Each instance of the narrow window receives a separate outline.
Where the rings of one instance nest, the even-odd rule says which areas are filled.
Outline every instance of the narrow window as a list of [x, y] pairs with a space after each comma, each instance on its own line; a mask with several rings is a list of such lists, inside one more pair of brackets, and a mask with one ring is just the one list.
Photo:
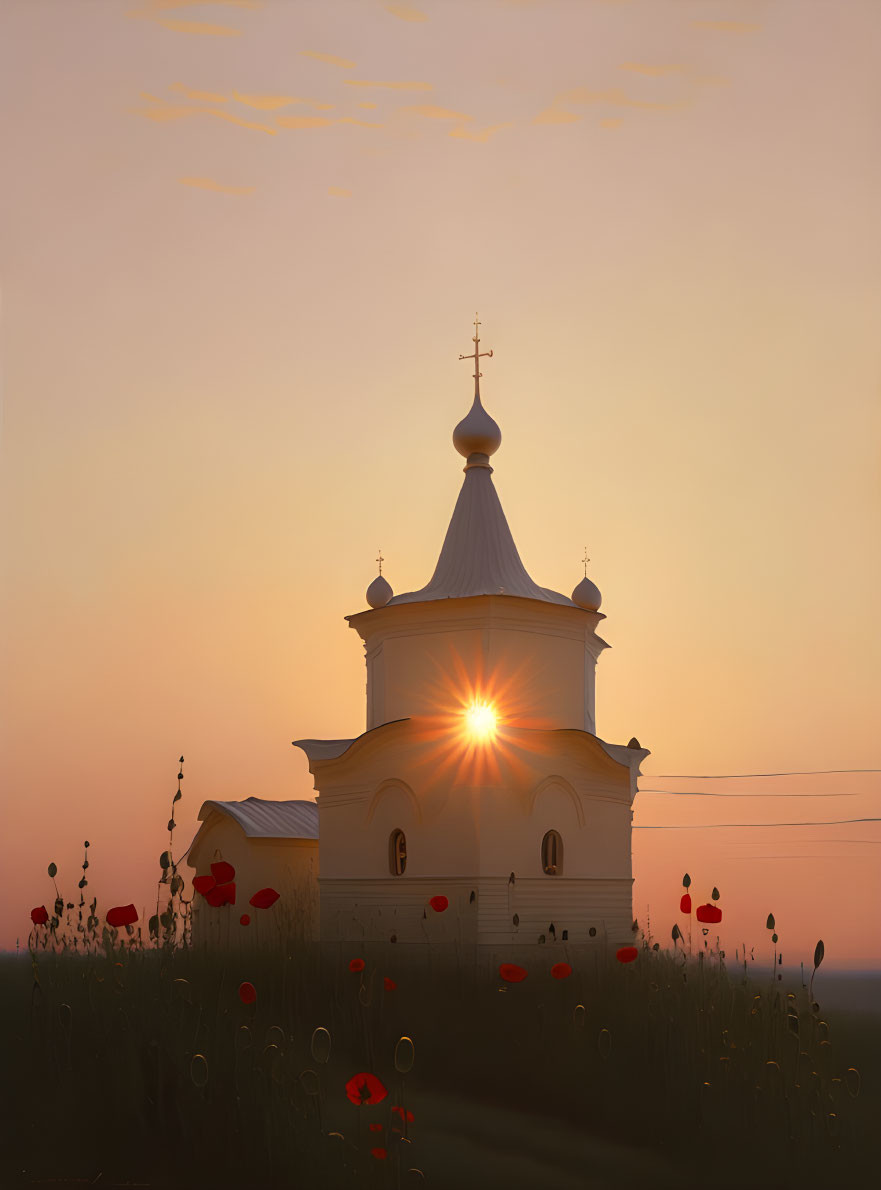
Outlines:
[[399, 876], [404, 874], [407, 859], [405, 834], [399, 828], [392, 832], [389, 841], [389, 866], [392, 875]]
[[542, 841], [541, 849], [542, 869], [546, 875], [558, 875], [562, 873], [563, 851], [561, 835], [556, 831], [552, 830], [546, 833]]

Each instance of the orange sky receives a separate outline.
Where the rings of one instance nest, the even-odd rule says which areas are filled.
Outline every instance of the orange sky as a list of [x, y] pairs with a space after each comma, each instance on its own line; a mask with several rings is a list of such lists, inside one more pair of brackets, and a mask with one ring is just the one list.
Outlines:
[[[52, 895], [44, 867], [54, 859], [72, 892], [85, 837], [92, 842], [91, 880], [102, 904], [148, 901], [180, 753], [187, 757], [180, 836], [188, 844], [203, 799], [310, 796], [312, 783], [292, 738], [357, 735], [364, 723], [362, 648], [341, 617], [361, 609], [380, 543], [396, 591], [429, 579], [462, 477], [449, 434], [469, 404], [470, 318], [482, 310], [485, 403], [504, 431], [494, 479], [526, 567], [541, 585], [571, 591], [586, 542], [606, 615], [596, 706], [601, 737], [651, 747], [646, 773], [715, 774], [880, 767], [879, 389], [881, 16], [876, 0], [615, 0], [215, 3], [7, 0], [0, 12], [0, 339], [3, 403], [0, 480], [3, 806], [12, 894], [0, 907], [0, 946], [25, 936], [28, 909]], [[635, 831], [635, 911], [672, 925], [682, 871], [722, 889], [731, 928], [764, 945], [764, 917], [773, 909], [787, 944], [807, 960], [822, 930], [829, 963], [878, 964], [881, 938], [868, 910], [880, 897], [878, 822], [842, 826]], [[786, 794], [748, 799], [640, 795], [636, 827], [878, 818], [878, 773], [730, 783], [643, 779], [643, 788]]]

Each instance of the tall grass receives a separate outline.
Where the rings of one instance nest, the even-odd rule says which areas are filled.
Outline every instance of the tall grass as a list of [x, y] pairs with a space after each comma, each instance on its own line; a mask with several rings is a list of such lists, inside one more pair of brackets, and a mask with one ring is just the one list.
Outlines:
[[[605, 948], [559, 944], [492, 952], [451, 945], [317, 945], [279, 933], [275, 945], [221, 953], [165, 946], [151, 949], [106, 937], [103, 951], [84, 955], [34, 951], [28, 964], [6, 961], [2, 1018], [14, 1034], [6, 1047], [16, 1097], [7, 1112], [4, 1181], [84, 1177], [172, 1186], [404, 1186], [494, 1186], [500, 1154], [475, 1151], [483, 1142], [527, 1154], [550, 1121], [560, 1150], [540, 1159], [561, 1185], [837, 1185], [854, 1176], [870, 1149], [854, 1055], [839, 1053], [834, 1028], [809, 1001], [806, 988], [756, 984], [742, 964], [729, 969], [717, 953], [694, 958], [642, 948], [637, 961], [622, 967]], [[355, 1106], [346, 1095], [346, 1083], [358, 1072], [373, 1073], [389, 1092], [377, 1105]], [[518, 962], [530, 973], [522, 983], [506, 983], [497, 975], [500, 961]], [[413, 1069], [396, 1069], [396, 1047], [403, 1036], [413, 1039]], [[572, 976], [555, 981], [549, 968], [562, 960], [573, 966]], [[244, 1004], [238, 990], [244, 980], [256, 988], [256, 1002]], [[508, 1172], [504, 1185], [530, 1185], [525, 1181]], [[364, 959], [364, 970], [350, 971], [352, 958]]]

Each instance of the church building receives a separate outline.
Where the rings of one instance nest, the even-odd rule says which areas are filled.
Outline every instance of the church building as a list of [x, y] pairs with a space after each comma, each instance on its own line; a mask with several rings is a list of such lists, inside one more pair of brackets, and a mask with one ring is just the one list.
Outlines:
[[[464, 479], [433, 575], [422, 589], [395, 595], [382, 569], [366, 590], [367, 609], [346, 617], [365, 645], [366, 660], [366, 730], [356, 738], [294, 741], [306, 753], [317, 793], [317, 871], [319, 918], [313, 933], [325, 941], [354, 939], [417, 942], [443, 937], [489, 945], [551, 941], [626, 943], [632, 936], [631, 822], [640, 763], [648, 754], [634, 738], [628, 745], [608, 744], [596, 735], [595, 674], [598, 657], [606, 645], [599, 635], [601, 594], [585, 573], [570, 597], [538, 585], [523, 566], [493, 483], [491, 459], [501, 447], [501, 431], [480, 400], [479, 323], [475, 322], [474, 359], [474, 397], [470, 410], [453, 431], [453, 446], [465, 460]], [[219, 815], [244, 821], [255, 817], [229, 808], [258, 801], [206, 804], [200, 815], [205, 821], [190, 851], [190, 864], [202, 870], [207, 862], [202, 834]], [[290, 835], [291, 857], [302, 863], [303, 839]], [[254, 848], [243, 832], [240, 851]], [[284, 855], [283, 838], [272, 854]]]

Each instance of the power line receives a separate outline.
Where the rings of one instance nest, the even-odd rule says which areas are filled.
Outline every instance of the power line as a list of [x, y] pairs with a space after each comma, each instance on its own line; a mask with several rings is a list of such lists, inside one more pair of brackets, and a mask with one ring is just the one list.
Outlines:
[[881, 768], [862, 768], [860, 769], [834, 770], [816, 770], [785, 772], [728, 774], [703, 774], [699, 775], [685, 774], [644, 774], [647, 778], [658, 779], [731, 779], [777, 777], [800, 775], [824, 775], [858, 773], [881, 773]]
[[881, 822], [881, 817], [866, 817], [862, 818], [853, 818], [842, 820], [798, 822], [742, 823], [726, 824], [633, 824], [633, 830], [646, 829], [667, 830], [686, 829], [690, 830], [789, 827], [797, 827], [823, 825], [838, 825], [860, 823]]
[[743, 792], [726, 793], [706, 790], [685, 791], [681, 790], [639, 789], [638, 794], [655, 794], [667, 796], [700, 797], [729, 799], [740, 798], [780, 798], [787, 799], [810, 798], [858, 797], [867, 795], [852, 791], [841, 791], [820, 793], [814, 792], [805, 793], [801, 792], [774, 793], [762, 792], [751, 793]]

